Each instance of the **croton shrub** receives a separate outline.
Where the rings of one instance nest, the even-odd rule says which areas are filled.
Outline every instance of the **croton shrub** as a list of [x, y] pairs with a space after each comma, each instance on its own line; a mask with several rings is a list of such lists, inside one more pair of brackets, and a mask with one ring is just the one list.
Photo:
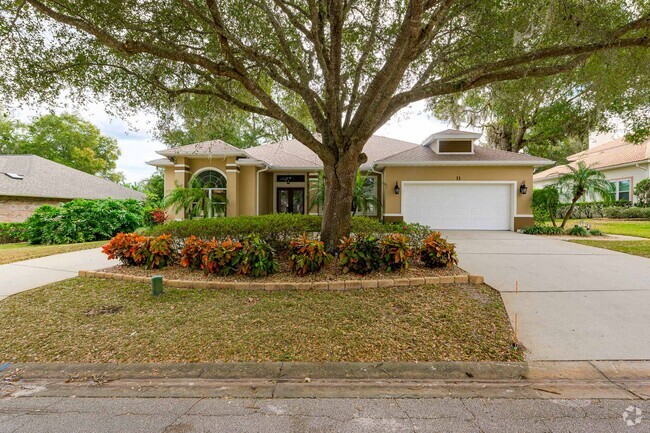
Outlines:
[[[182, 247], [176, 247], [172, 235], [167, 234], [151, 237], [142, 236], [135, 233], [119, 233], [103, 249], [110, 259], [118, 259], [125, 265], [143, 266], [152, 269], [161, 268], [177, 262], [181, 266], [196, 270], [201, 269], [207, 274], [217, 274], [223, 276], [238, 274], [256, 277], [264, 277], [277, 272], [280, 268], [272, 245], [253, 233], [242, 240], [229, 238], [205, 240], [195, 236], [187, 237]], [[415, 250], [411, 247], [413, 241], [402, 233], [392, 233], [379, 237], [372, 235], [357, 235], [342, 239], [338, 247], [338, 261], [342, 272], [363, 275], [382, 269], [390, 272], [408, 269]], [[287, 255], [291, 271], [298, 276], [318, 272], [333, 259], [322, 242], [304, 234], [291, 240]], [[450, 267], [458, 263], [454, 244], [449, 243], [437, 232], [432, 232], [421, 244], [417, 251], [422, 262], [428, 267]]]
[[449, 242], [438, 232], [433, 232], [424, 240], [420, 252], [420, 258], [424, 265], [428, 267], [450, 267], [457, 265], [458, 261], [454, 243]]
[[311, 239], [305, 234], [300, 237], [290, 241], [289, 252], [289, 261], [292, 272], [299, 276], [303, 276], [309, 273], [318, 272], [330, 261], [332, 257], [326, 250], [323, 242], [317, 240]]
[[162, 235], [155, 237], [147, 237], [139, 235], [136, 233], [119, 233], [109, 241], [107, 245], [103, 246], [102, 250], [108, 257], [108, 259], [118, 259], [122, 264], [126, 265], [143, 266], [149, 269], [158, 269], [169, 265], [174, 262], [176, 253], [173, 247], [173, 242], [170, 235]]
[[350, 272], [362, 275], [370, 273], [377, 270], [381, 267], [382, 259], [382, 253], [378, 242], [378, 238], [374, 236], [350, 236], [342, 239], [339, 244], [339, 262], [344, 273]]

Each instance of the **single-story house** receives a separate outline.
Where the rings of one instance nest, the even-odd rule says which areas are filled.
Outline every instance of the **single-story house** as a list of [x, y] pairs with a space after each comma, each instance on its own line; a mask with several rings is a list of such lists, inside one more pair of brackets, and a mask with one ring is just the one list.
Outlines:
[[617, 200], [624, 200], [633, 201], [637, 199], [633, 196], [634, 187], [642, 180], [650, 177], [650, 139], [641, 144], [632, 144], [620, 138], [572, 155], [568, 157], [569, 165], [558, 165], [534, 175], [534, 188], [542, 188], [556, 182], [560, 176], [570, 171], [569, 166], [576, 167], [579, 162], [583, 162], [588, 166], [600, 170], [612, 184], [612, 199]]
[[[531, 192], [527, 190], [532, 184], [533, 168], [553, 163], [548, 160], [523, 154], [484, 148], [475, 143], [482, 134], [453, 130], [447, 130], [432, 135], [421, 145], [379, 136], [371, 137], [363, 149], [368, 161], [359, 168], [367, 177], [367, 188], [378, 197], [382, 205], [379, 209], [369, 208], [364, 214], [390, 221], [418, 222], [440, 229], [513, 230], [533, 224]], [[227, 204], [224, 213], [229, 216], [265, 214], [279, 212], [318, 214], [319, 208], [310, 206], [310, 192], [324, 166], [317, 155], [297, 140], [289, 140], [240, 150], [220, 140], [214, 140], [158, 151], [164, 157], [147, 163], [165, 170], [165, 194], [177, 186], [186, 186], [196, 178], [208, 194], [226, 196]], [[182, 211], [174, 217], [184, 218]]]
[[110, 181], [49, 160], [35, 155], [0, 155], [0, 222], [21, 222], [31, 216], [35, 209], [44, 204], [57, 205], [77, 198], [90, 199], [100, 199], [105, 198], [145, 200], [146, 196], [142, 193]]

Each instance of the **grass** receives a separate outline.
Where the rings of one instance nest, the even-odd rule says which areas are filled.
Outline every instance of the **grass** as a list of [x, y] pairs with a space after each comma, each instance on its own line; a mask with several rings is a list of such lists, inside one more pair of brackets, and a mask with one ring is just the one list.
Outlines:
[[31, 245], [26, 243], [0, 244], [0, 264], [5, 264], [63, 253], [95, 248], [104, 245], [108, 241], [97, 241], [93, 242], [71, 244], [59, 245]]
[[[570, 228], [582, 221], [588, 224], [591, 224], [592, 228], [598, 229], [607, 234], [633, 236], [646, 238], [650, 238], [650, 221], [646, 220], [618, 220], [596, 219], [572, 219], [567, 221], [566, 228]], [[558, 220], [558, 224], [562, 223]]]
[[314, 361], [432, 361], [442, 360], [491, 361], [523, 360], [521, 353], [511, 350], [512, 332], [500, 295], [489, 286], [453, 285], [342, 291], [251, 291], [184, 289], [166, 288], [163, 296], [151, 297], [149, 285], [91, 278], [76, 278], [9, 297], [0, 303], [0, 361], [27, 362], [119, 362]]
[[650, 240], [621, 241], [585, 240], [573, 240], [572, 242], [599, 248], [602, 248], [638, 256], [650, 258]]

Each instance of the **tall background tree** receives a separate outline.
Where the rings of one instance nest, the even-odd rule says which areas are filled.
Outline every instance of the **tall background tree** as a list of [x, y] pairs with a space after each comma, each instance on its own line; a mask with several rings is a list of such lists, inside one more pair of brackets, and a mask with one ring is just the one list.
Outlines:
[[0, 89], [17, 98], [35, 95], [49, 101], [67, 87], [80, 90], [76, 96], [103, 94], [125, 109], [144, 106], [164, 112], [182, 102], [186, 95], [204, 99], [207, 109], [224, 105], [280, 122], [291, 135], [313, 150], [323, 161], [327, 188], [321, 237], [330, 245], [349, 232], [353, 185], [359, 165], [368, 159], [362, 149], [369, 137], [399, 110], [416, 101], [467, 91], [494, 83], [566, 73], [585, 66], [595, 54], [620, 49], [648, 49], [649, 7], [647, 0], [616, 0], [592, 3], [582, 0], [521, 0], [517, 1], [435, 0], [169, 0], [161, 3], [136, 0], [73, 1], [69, 0], [0, 0]]
[[557, 76], [496, 83], [460, 94], [447, 95], [429, 100], [429, 106], [436, 116], [451, 123], [457, 127], [471, 127], [482, 128], [487, 132], [485, 144], [490, 147], [503, 150], [526, 153], [551, 159], [564, 164], [567, 156], [587, 149], [590, 132], [609, 132], [623, 128], [627, 139], [633, 142], [640, 142], [650, 136], [650, 76], [647, 72], [650, 56], [649, 50], [620, 50], [596, 55], [581, 68], [573, 72]]
[[100, 176], [113, 181], [118, 182], [123, 180], [123, 175], [116, 171], [116, 162], [121, 153], [116, 140], [112, 138], [102, 135], [97, 127], [75, 115], [66, 113], [60, 115], [48, 114], [36, 118], [29, 122], [25, 123], [12, 120], [7, 116], [4, 120], [0, 117], [0, 153], [7, 154], [33, 154], [91, 174]]

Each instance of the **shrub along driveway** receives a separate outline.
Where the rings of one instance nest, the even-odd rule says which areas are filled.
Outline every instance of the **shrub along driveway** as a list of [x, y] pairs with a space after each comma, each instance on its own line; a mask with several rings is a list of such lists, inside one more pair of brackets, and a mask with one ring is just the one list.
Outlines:
[[470, 272], [485, 275], [486, 283], [500, 291], [512, 323], [515, 309], [515, 282], [519, 280], [519, 339], [528, 349], [529, 359], [541, 360], [650, 359], [650, 259], [568, 242], [547, 237], [525, 235], [509, 232], [446, 231], [449, 240], [457, 244], [461, 267]]

